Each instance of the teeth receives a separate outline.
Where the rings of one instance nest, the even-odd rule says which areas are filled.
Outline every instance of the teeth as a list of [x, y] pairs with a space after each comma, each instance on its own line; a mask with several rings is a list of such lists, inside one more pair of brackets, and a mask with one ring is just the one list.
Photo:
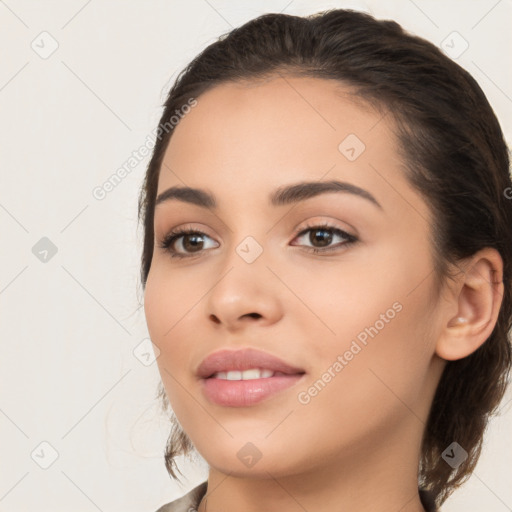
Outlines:
[[237, 380], [249, 380], [263, 378], [268, 378], [273, 376], [275, 372], [271, 370], [265, 369], [254, 368], [243, 371], [237, 371], [219, 372], [213, 375], [213, 378], [232, 381]]

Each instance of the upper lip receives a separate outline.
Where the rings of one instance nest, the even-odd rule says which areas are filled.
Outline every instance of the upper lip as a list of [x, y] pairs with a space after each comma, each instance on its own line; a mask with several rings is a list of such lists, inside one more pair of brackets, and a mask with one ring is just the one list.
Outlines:
[[235, 370], [242, 371], [254, 368], [262, 368], [280, 372], [287, 374], [301, 374], [306, 372], [302, 369], [294, 366], [287, 363], [273, 355], [254, 349], [226, 350], [228, 349], [214, 352], [206, 357], [200, 364], [196, 372], [199, 377], [206, 378], [213, 376], [216, 372], [223, 372]]

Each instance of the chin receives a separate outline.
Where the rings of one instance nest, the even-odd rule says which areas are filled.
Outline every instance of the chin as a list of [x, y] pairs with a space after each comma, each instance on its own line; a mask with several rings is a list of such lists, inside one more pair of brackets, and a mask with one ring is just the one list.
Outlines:
[[226, 443], [217, 443], [214, 451], [211, 444], [205, 446], [205, 450], [200, 446], [196, 445], [197, 449], [209, 466], [225, 474], [240, 477], [269, 478], [269, 474], [275, 476], [292, 474], [307, 463], [308, 457], [306, 453], [302, 459], [297, 450], [297, 444], [288, 438], [291, 444], [284, 443], [277, 435], [273, 443], [263, 437], [259, 440], [253, 436], [232, 438]]

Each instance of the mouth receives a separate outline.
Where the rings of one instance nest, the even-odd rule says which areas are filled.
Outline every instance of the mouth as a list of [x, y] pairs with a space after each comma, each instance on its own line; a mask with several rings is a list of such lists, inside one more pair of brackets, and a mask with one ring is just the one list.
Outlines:
[[276, 376], [284, 376], [288, 374], [278, 371], [274, 371], [269, 369], [263, 368], [253, 368], [242, 371], [233, 370], [217, 372], [207, 378], [213, 378], [232, 381], [249, 380], [259, 379], [266, 378], [270, 378]]
[[201, 380], [202, 390], [205, 396], [211, 403], [227, 407], [243, 407], [253, 405], [268, 399], [291, 387], [303, 379], [306, 372], [302, 369], [287, 363], [280, 359], [267, 353], [252, 349], [246, 349], [236, 351], [226, 350], [215, 352], [203, 360], [196, 373]]
[[285, 361], [271, 354], [255, 349], [241, 349], [237, 350], [223, 350], [217, 351], [207, 356], [201, 363], [197, 369], [196, 373], [199, 378], [205, 379], [220, 375], [223, 378], [229, 380], [241, 380], [259, 378], [271, 378], [269, 372], [280, 373], [287, 375], [305, 373], [304, 369], [300, 368]]

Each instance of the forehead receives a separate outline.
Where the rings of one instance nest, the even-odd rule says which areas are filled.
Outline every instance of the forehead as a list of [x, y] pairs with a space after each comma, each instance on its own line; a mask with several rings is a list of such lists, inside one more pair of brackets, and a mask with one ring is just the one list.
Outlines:
[[180, 121], [174, 130], [164, 157], [157, 193], [171, 186], [183, 184], [223, 191], [227, 193], [252, 196], [260, 192], [266, 196], [268, 190], [293, 181], [341, 178], [366, 188], [375, 188], [375, 182], [379, 180], [376, 169], [400, 179], [398, 170], [401, 164], [393, 134], [387, 116], [371, 108], [349, 88], [333, 80], [286, 76], [280, 76], [252, 82], [220, 84], [197, 98], [197, 103]]
[[[217, 145], [217, 153], [227, 148], [236, 151], [230, 144], [243, 142], [243, 151], [250, 147], [250, 137], [254, 137], [255, 143], [264, 141], [274, 149], [283, 141], [297, 145], [307, 140], [307, 147], [318, 146], [318, 142], [324, 139], [323, 149], [348, 133], [353, 133], [363, 138], [382, 118], [382, 114], [372, 109], [350, 88], [344, 86], [337, 81], [324, 79], [286, 76], [279, 76], [253, 82], [227, 83], [216, 86], [199, 96], [195, 107], [179, 121], [170, 142], [168, 152], [175, 153], [175, 146], [202, 147], [213, 142]], [[378, 132], [384, 132], [385, 122]]]

